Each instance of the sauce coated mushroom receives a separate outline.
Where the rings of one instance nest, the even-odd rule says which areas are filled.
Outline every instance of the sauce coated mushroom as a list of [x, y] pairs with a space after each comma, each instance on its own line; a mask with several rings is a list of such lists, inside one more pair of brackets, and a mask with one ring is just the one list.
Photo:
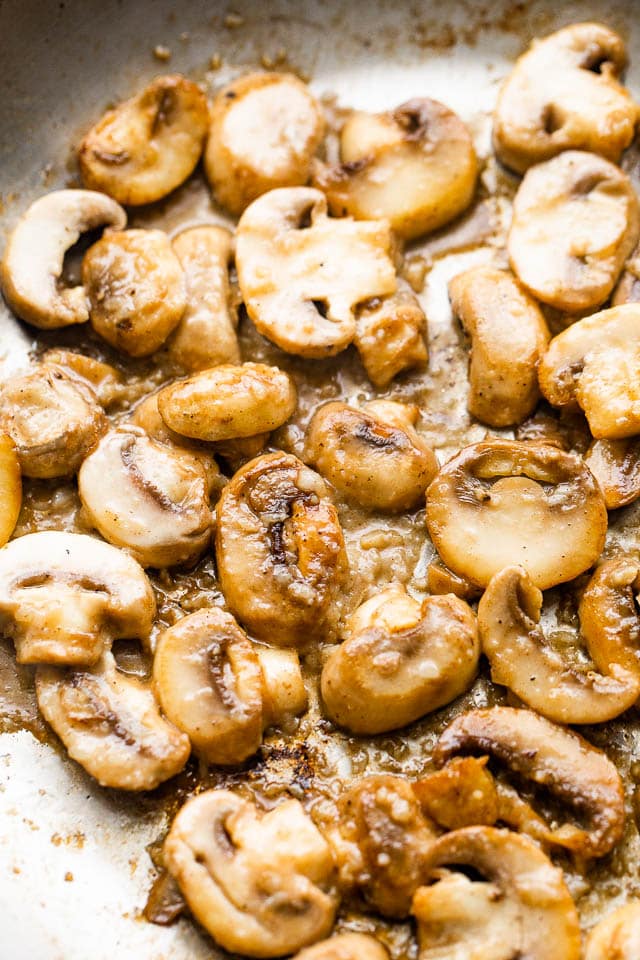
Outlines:
[[237, 229], [236, 262], [240, 287], [248, 314], [259, 332], [285, 351], [305, 357], [319, 359], [335, 355], [350, 345], [356, 331], [355, 307], [364, 301], [394, 293], [396, 288], [395, 270], [392, 261], [392, 235], [387, 221], [357, 221], [328, 218], [326, 198], [319, 190], [300, 187], [272, 191], [252, 203], [242, 216]]
[[375, 937], [359, 933], [342, 933], [306, 948], [295, 956], [292, 960], [388, 960], [388, 952]]
[[585, 960], [636, 960], [640, 953], [640, 901], [634, 900], [613, 911], [596, 925], [589, 935], [584, 954]]
[[197, 920], [225, 950], [252, 957], [269, 958], [292, 953], [327, 936], [333, 925], [337, 904], [332, 888], [334, 866], [329, 846], [297, 800], [288, 800], [261, 815], [253, 804], [226, 790], [209, 790], [190, 799], [181, 809], [174, 820], [164, 845], [164, 860]]
[[593, 441], [585, 455], [585, 463], [598, 482], [604, 496], [607, 509], [612, 510], [628, 505], [640, 497], [640, 439], [636, 437], [619, 440], [611, 440], [601, 439]]
[[14, 530], [19, 516], [22, 500], [22, 487], [20, 466], [18, 456], [13, 442], [7, 434], [0, 432], [0, 548], [6, 544]]
[[547, 444], [496, 439], [467, 446], [443, 466], [427, 491], [427, 524], [430, 536], [444, 563], [456, 574], [479, 586], [486, 586], [493, 575], [514, 562], [522, 565], [540, 590], [571, 580], [594, 564], [602, 551], [607, 527], [606, 507], [597, 483], [580, 458]]
[[428, 350], [426, 341], [427, 325], [426, 317], [417, 298], [408, 286], [399, 279], [397, 291], [389, 296], [364, 302], [357, 310], [354, 343], [369, 378], [374, 385], [380, 388], [387, 387], [399, 373], [415, 368], [422, 368], [427, 364]]
[[450, 702], [466, 690], [477, 672], [480, 651], [475, 618], [467, 604], [453, 595], [426, 598], [421, 604], [409, 596], [402, 585], [394, 584], [362, 604], [351, 617], [346, 640], [330, 655], [323, 668], [321, 680], [322, 697], [328, 713], [333, 721], [357, 734], [377, 734], [402, 727]]
[[597, 567], [580, 600], [579, 615], [589, 652], [597, 668], [607, 673], [613, 669], [629, 672], [640, 683], [640, 616], [636, 599], [640, 589], [640, 564], [632, 556], [620, 556], [606, 560]]
[[329, 500], [324, 480], [295, 457], [284, 453], [273, 453], [256, 458], [239, 470], [224, 489], [217, 506], [216, 555], [221, 586], [229, 607], [242, 624], [260, 640], [280, 646], [302, 645], [314, 638], [332, 633], [337, 623], [337, 595], [344, 585], [348, 570], [343, 536], [336, 510]]

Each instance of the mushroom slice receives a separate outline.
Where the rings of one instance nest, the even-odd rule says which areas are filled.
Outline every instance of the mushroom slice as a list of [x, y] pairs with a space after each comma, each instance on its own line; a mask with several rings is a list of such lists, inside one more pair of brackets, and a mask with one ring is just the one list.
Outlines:
[[362, 304], [357, 312], [354, 345], [358, 351], [368, 377], [375, 386], [381, 388], [387, 387], [399, 373], [418, 367], [424, 367], [429, 359], [426, 341], [427, 323], [425, 315], [416, 296], [407, 285], [399, 281], [397, 292], [383, 298], [374, 298]]
[[80, 665], [94, 665], [115, 639], [147, 638], [157, 611], [152, 587], [140, 566], [126, 553], [90, 536], [52, 531], [43, 531], [21, 537], [10, 542], [0, 550], [0, 629], [15, 640], [17, 662]]
[[0, 548], [6, 544], [15, 528], [21, 508], [22, 498], [22, 488], [20, 464], [14, 443], [8, 435], [0, 432]]
[[340, 138], [340, 164], [334, 167], [318, 167], [314, 181], [327, 195], [331, 212], [336, 216], [350, 215], [358, 219], [388, 219], [395, 232], [403, 238], [412, 239], [440, 228], [464, 211], [473, 199], [478, 171], [478, 163], [469, 131], [457, 115], [442, 103], [426, 98], [415, 98], [386, 113], [376, 114], [354, 112], [343, 126]]
[[153, 440], [137, 427], [112, 429], [84, 462], [78, 476], [78, 491], [89, 520], [109, 543], [126, 548], [144, 566], [161, 567], [194, 563], [208, 546], [211, 537], [212, 519], [209, 503], [207, 479], [203, 465], [194, 457]]
[[414, 892], [425, 879], [423, 863], [437, 835], [423, 815], [410, 784], [404, 779], [384, 774], [364, 778], [339, 798], [339, 822], [327, 832], [339, 870], [341, 887], [358, 893], [371, 908], [387, 917], [402, 918], [408, 915]]
[[295, 956], [292, 960], [388, 960], [389, 956], [388, 952], [374, 936], [358, 933], [345, 933], [335, 935], [310, 947], [306, 948]]
[[453, 310], [471, 340], [468, 410], [476, 419], [495, 427], [503, 427], [520, 423], [532, 412], [540, 398], [537, 375], [538, 362], [545, 351], [550, 337], [546, 323], [538, 306], [509, 272], [479, 265], [454, 277], [449, 284], [449, 294]]
[[361, 411], [341, 402], [329, 402], [316, 411], [308, 427], [305, 448], [305, 457], [346, 499], [370, 510], [405, 511], [417, 506], [438, 469], [436, 456], [414, 429], [420, 413], [417, 406], [386, 400], [367, 403]]
[[355, 307], [364, 301], [394, 293], [396, 288], [395, 270], [392, 261], [392, 235], [387, 221], [356, 222], [350, 219], [333, 220], [327, 217], [327, 200], [319, 190], [300, 187], [275, 190], [257, 200], [245, 211], [238, 225], [236, 241], [236, 263], [240, 288], [248, 314], [260, 333], [287, 352], [310, 358], [323, 358], [337, 354], [351, 343], [356, 332]]
[[[265, 661], [266, 671], [257, 651], [231, 615], [217, 608], [196, 611], [164, 631], [158, 640], [153, 667], [154, 687], [164, 713], [173, 724], [189, 736], [195, 752], [209, 764], [238, 764], [256, 752], [262, 740], [263, 727], [282, 719], [289, 706], [300, 707], [299, 684], [305, 691], [296, 654], [294, 662]], [[267, 702], [265, 675], [271, 665], [270, 695]], [[302, 707], [306, 706], [306, 693]]]
[[376, 734], [400, 728], [452, 701], [469, 687], [477, 672], [480, 648], [474, 614], [466, 603], [454, 596], [428, 597], [421, 603], [409, 596], [402, 584], [393, 584], [360, 606], [351, 617], [347, 639], [330, 655], [323, 668], [321, 680], [322, 697], [328, 714], [333, 721], [357, 734]]
[[494, 117], [493, 143], [499, 160], [521, 174], [530, 166], [570, 149], [584, 149], [617, 163], [623, 150], [631, 144], [638, 115], [638, 108], [628, 91], [620, 84], [619, 79], [627, 63], [625, 45], [620, 36], [602, 24], [585, 22], [570, 25], [534, 43], [520, 58], [501, 90]]
[[205, 171], [218, 203], [237, 216], [254, 200], [272, 189], [305, 185], [309, 178], [312, 158], [323, 138], [325, 127], [323, 112], [305, 84], [292, 74], [254, 73], [240, 78], [219, 91], [213, 103], [209, 135], [204, 160]]
[[[529, 960], [579, 960], [581, 949], [580, 926], [575, 905], [565, 884], [562, 873], [530, 839], [485, 825], [456, 830], [440, 838], [425, 855], [425, 872], [430, 872], [437, 882], [417, 889], [411, 911], [418, 921], [419, 960], [430, 960], [441, 957], [476, 957], [488, 960], [506, 960], [517, 957]], [[460, 873], [440, 870], [456, 865], [472, 868], [485, 878], [480, 881], [472, 880]]]
[[106, 652], [101, 661], [89, 670], [65, 670], [51, 666], [38, 666], [36, 673], [36, 690], [39, 709], [64, 744], [70, 756], [104, 787], [135, 791], [151, 790], [180, 771], [184, 767], [190, 752], [189, 739], [161, 716], [150, 685], [120, 672], [112, 655]]
[[631, 256], [627, 261], [618, 283], [613, 293], [610, 303], [611, 307], [640, 301], [640, 248], [636, 247]]
[[457, 717], [443, 732], [434, 750], [434, 760], [439, 764], [458, 754], [488, 755], [507, 765], [515, 774], [543, 787], [560, 801], [571, 806], [588, 821], [588, 830], [566, 823], [554, 831], [558, 842], [586, 858], [605, 856], [619, 842], [623, 835], [625, 818], [623, 785], [616, 768], [603, 753], [574, 732], [554, 724], [530, 710], [505, 707], [494, 707], [489, 709], [472, 710]]
[[617, 663], [611, 664], [600, 658], [604, 674], [581, 667], [553, 648], [547, 641], [539, 623], [542, 604], [542, 594], [522, 567], [512, 565], [494, 575], [480, 601], [478, 611], [478, 624], [483, 652], [490, 660], [492, 681], [506, 686], [528, 705], [544, 716], [559, 723], [572, 724], [601, 723], [620, 715], [635, 702], [640, 694], [640, 664], [636, 663], [635, 676]]
[[514, 199], [512, 222], [508, 238], [508, 250], [512, 268], [528, 291], [538, 299], [558, 309], [572, 314], [595, 309], [608, 298], [628, 257], [637, 242], [640, 225], [638, 201], [629, 179], [618, 167], [596, 155], [579, 151], [568, 151], [530, 169], [525, 176]]
[[604, 310], [577, 322], [554, 338], [540, 364], [539, 381], [543, 395], [553, 405], [562, 407], [577, 403], [585, 413], [591, 432], [596, 439], [624, 439], [640, 433], [640, 391], [637, 384], [637, 371], [640, 360], [640, 304], [633, 303]]
[[338, 618], [337, 597], [346, 580], [348, 568], [343, 536], [336, 510], [328, 499], [326, 486], [322, 478], [293, 456], [280, 452], [257, 457], [239, 470], [224, 489], [217, 506], [216, 553], [220, 583], [230, 609], [258, 639], [280, 646], [299, 646], [314, 638], [333, 633]]
[[636, 598], [640, 590], [640, 563], [631, 557], [620, 556], [605, 561], [598, 566], [580, 600], [579, 613], [582, 628], [590, 655], [598, 668], [606, 673], [616, 669], [630, 673], [640, 684], [640, 617]]
[[28, 374], [7, 379], [0, 387], [0, 428], [9, 435], [15, 446], [23, 476], [39, 478], [57, 478], [75, 473], [90, 449], [95, 445], [107, 428], [107, 421], [94, 393], [87, 385], [70, 376], [58, 365], [39, 364]]
[[284, 649], [261, 646], [256, 646], [255, 650], [262, 673], [263, 719], [264, 727], [280, 724], [284, 720], [304, 712], [308, 705], [308, 698], [302, 674], [299, 657], [296, 651], [289, 649]]
[[500, 815], [500, 800], [496, 785], [491, 775], [486, 769], [488, 757], [454, 757], [441, 769], [413, 783], [412, 787], [424, 813], [439, 825], [449, 830], [474, 825], [494, 825]]
[[187, 305], [187, 296], [184, 272], [167, 236], [163, 231], [135, 229], [105, 236], [88, 250], [83, 260], [82, 277], [89, 298], [91, 323], [96, 332], [112, 346], [134, 357], [148, 356], [159, 348], [179, 323]]
[[427, 567], [427, 587], [430, 594], [437, 595], [453, 594], [461, 599], [469, 601], [477, 599], [483, 590], [466, 579], [455, 574], [442, 564], [433, 562]]
[[328, 935], [333, 925], [338, 901], [331, 887], [334, 869], [329, 846], [297, 800], [288, 800], [261, 815], [253, 804], [226, 790], [209, 790], [190, 799], [176, 815], [164, 845], [164, 859], [167, 867], [178, 883], [195, 918], [226, 951], [253, 957], [270, 958], [292, 953]]
[[640, 901], [634, 900], [615, 910], [598, 923], [591, 932], [587, 942], [584, 956], [585, 960], [636, 960], [640, 954]]
[[47, 194], [34, 202], [23, 215], [11, 233], [0, 266], [0, 284], [7, 303], [17, 316], [35, 326], [44, 329], [58, 328], [85, 322], [90, 318], [85, 291], [83, 286], [65, 287], [62, 283], [64, 255], [78, 240], [83, 233], [102, 227], [111, 227], [121, 231], [126, 225], [126, 213], [116, 202], [100, 193], [86, 190], [62, 190]]
[[232, 255], [233, 238], [229, 231], [220, 227], [205, 225], [184, 230], [173, 238], [172, 245], [185, 274], [187, 293], [187, 306], [178, 326], [168, 341], [168, 356], [186, 371], [194, 371], [215, 366], [222, 363], [240, 363], [240, 352], [236, 330], [237, 318], [230, 305], [229, 263]]
[[621, 440], [611, 440], [601, 439], [593, 441], [585, 456], [585, 462], [597, 481], [603, 493], [608, 511], [628, 505], [640, 497], [640, 439], [634, 437]]
[[105, 409], [119, 402], [126, 394], [126, 387], [118, 371], [110, 365], [92, 357], [58, 348], [53, 348], [45, 352], [41, 358], [43, 363], [60, 367], [73, 379], [77, 379], [91, 389], [100, 403]]
[[607, 514], [603, 497], [594, 478], [579, 457], [547, 444], [496, 439], [471, 445], [462, 450], [442, 467], [427, 491], [427, 524], [430, 536], [444, 563], [456, 574], [479, 586], [486, 586], [493, 575], [514, 562], [521, 564], [539, 589], [545, 589], [574, 578], [594, 564], [603, 549], [607, 527]]
[[258, 363], [247, 363], [240, 365], [224, 364], [195, 374], [186, 380], [178, 381], [162, 389], [158, 395], [158, 409], [164, 421], [171, 430], [184, 436], [205, 441], [215, 441], [251, 437], [274, 430], [285, 422], [295, 410], [297, 399], [294, 383], [288, 375], [276, 367]]
[[78, 158], [83, 181], [86, 185], [110, 195], [123, 204], [135, 206], [154, 202], [164, 197], [185, 181], [193, 171], [203, 150], [209, 119], [208, 105], [204, 94], [197, 84], [179, 75], [159, 76], [134, 97], [109, 110], [87, 134], [81, 144]]

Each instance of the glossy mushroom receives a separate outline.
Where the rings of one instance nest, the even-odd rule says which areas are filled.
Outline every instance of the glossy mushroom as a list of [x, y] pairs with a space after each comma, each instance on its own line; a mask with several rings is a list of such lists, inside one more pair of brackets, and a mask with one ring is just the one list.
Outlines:
[[20, 465], [15, 446], [8, 434], [0, 433], [0, 547], [5, 545], [14, 531], [19, 515], [22, 502], [22, 486]]
[[296, 955], [292, 960], [388, 960], [389, 954], [380, 942], [375, 937], [361, 933], [341, 933], [306, 948]]
[[640, 441], [636, 436], [620, 440], [608, 440], [604, 439], [594, 440], [587, 451], [584, 458], [587, 466], [596, 479], [602, 491], [608, 511], [614, 510], [634, 502], [640, 495]]
[[584, 956], [584, 960], [636, 960], [640, 951], [640, 901], [632, 900], [611, 912], [592, 929], [587, 940]]
[[636, 597], [640, 591], [640, 564], [631, 556], [622, 555], [608, 559], [598, 566], [581, 597], [579, 607], [579, 616], [589, 653], [598, 669], [607, 672], [616, 669], [627, 672], [640, 682], [640, 616]]
[[353, 341], [368, 377], [375, 386], [381, 388], [388, 386], [397, 375], [408, 370], [425, 367], [428, 359], [428, 349], [426, 340], [427, 322], [424, 312], [417, 298], [408, 285], [399, 280], [397, 292], [385, 297], [376, 297], [361, 304], [356, 313], [356, 327]]

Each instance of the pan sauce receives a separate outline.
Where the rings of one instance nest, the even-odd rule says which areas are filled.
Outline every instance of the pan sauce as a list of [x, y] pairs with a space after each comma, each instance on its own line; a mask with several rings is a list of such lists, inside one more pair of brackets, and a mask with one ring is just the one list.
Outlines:
[[[447, 280], [468, 266], [488, 262], [505, 265], [505, 226], [516, 181], [489, 159], [485, 162], [478, 199], [461, 221], [409, 249], [414, 275], [420, 274], [421, 257], [428, 271], [420, 299], [429, 321], [429, 370], [401, 376], [387, 390], [377, 391], [368, 380], [353, 347], [330, 361], [305, 361], [287, 355], [258, 335], [248, 318], [242, 317], [239, 331], [242, 359], [274, 364], [292, 374], [298, 390], [298, 407], [290, 421], [271, 436], [269, 447], [301, 456], [306, 425], [317, 406], [332, 399], [356, 403], [383, 396], [420, 405], [419, 431], [443, 462], [460, 447], [492, 435], [505, 435], [472, 421], [466, 410], [468, 354], [462, 333], [452, 319], [446, 292]], [[185, 772], [144, 799], [143, 805], [166, 810], [167, 820], [193, 789], [229, 785], [268, 807], [287, 794], [300, 798], [321, 824], [336, 817], [333, 799], [352, 779], [381, 771], [415, 778], [429, 769], [433, 743], [452, 717], [466, 709], [510, 702], [507, 693], [490, 683], [486, 663], [471, 690], [452, 705], [396, 734], [362, 738], [349, 737], [322, 718], [316, 692], [322, 652], [308, 654], [304, 665], [311, 697], [310, 710], [286, 730], [269, 733], [258, 756], [236, 771], [201, 771], [193, 760]], [[425, 532], [424, 511], [394, 516], [364, 512], [337, 500], [353, 577], [351, 593], [345, 600], [345, 614], [389, 582], [399, 579], [418, 597], [427, 595], [426, 570], [435, 553]], [[630, 808], [625, 838], [611, 856], [597, 863], [583, 876], [562, 863], [586, 928], [622, 899], [640, 895], [640, 881], [635, 877], [640, 851], [636, 814], [640, 817], [640, 739], [640, 721], [635, 707], [620, 720], [582, 731], [591, 742], [606, 749], [623, 776]], [[37, 355], [58, 344], [109, 361], [125, 374], [127, 386], [114, 420], [124, 419], [138, 400], [176, 375], [162, 351], [148, 361], [129, 361], [111, 351], [85, 327], [38, 334], [33, 344]], [[160, 608], [156, 630], [203, 606], [224, 603], [210, 553], [191, 571], [150, 572]], [[83, 519], [75, 483], [26, 480], [21, 514], [14, 537], [47, 528], [84, 533], [91, 531]], [[17, 667], [5, 643], [0, 648], [0, 730], [28, 729], [38, 738], [56, 745], [37, 712], [29, 668]], [[157, 227], [172, 235], [191, 225], [223, 222], [198, 174], [167, 200], [132, 216], [130, 226]], [[343, 913], [336, 929], [376, 930], [395, 959], [414, 953], [410, 924], [389, 925], [370, 916]], [[612, 515], [604, 555], [640, 550], [640, 507], [633, 505]], [[576, 612], [565, 591], [556, 589], [558, 623], [554, 623], [557, 641], [576, 624]], [[115, 650], [123, 670], [146, 674], [150, 664], [133, 647], [122, 645]], [[487, 139], [487, 118], [479, 117], [474, 130], [482, 157]], [[581, 453], [580, 440], [587, 435], [579, 420], [571, 442]], [[135, 811], [141, 798], [122, 796], [118, 801]], [[638, 166], [631, 152], [623, 166], [635, 172]], [[158, 920], [166, 899], [151, 914]]]

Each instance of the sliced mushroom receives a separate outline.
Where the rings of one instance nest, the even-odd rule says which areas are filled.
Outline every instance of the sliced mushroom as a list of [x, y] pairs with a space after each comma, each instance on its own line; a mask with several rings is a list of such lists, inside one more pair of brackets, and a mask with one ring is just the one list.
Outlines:
[[23, 476], [39, 478], [54, 478], [73, 474], [107, 428], [107, 421], [93, 391], [75, 377], [70, 377], [60, 366], [42, 363], [37, 365], [30, 373], [7, 380], [0, 386], [0, 428], [9, 435], [15, 446]]
[[579, 457], [547, 444], [496, 439], [467, 446], [443, 466], [427, 491], [427, 524], [430, 536], [443, 561], [457, 574], [480, 586], [486, 586], [494, 574], [511, 564], [518, 563], [524, 567], [535, 585], [542, 589], [573, 579], [595, 563], [603, 549], [607, 526], [607, 515], [603, 497], [594, 478]]
[[44, 329], [58, 328], [85, 322], [90, 318], [85, 289], [81, 286], [65, 287], [62, 282], [63, 263], [66, 252], [75, 244], [83, 233], [102, 227], [111, 227], [121, 231], [126, 225], [126, 212], [114, 201], [98, 192], [83, 190], [60, 190], [46, 195], [33, 203], [18, 222], [10, 235], [0, 266], [0, 282], [5, 299], [17, 316], [35, 326]]
[[339, 802], [339, 817], [336, 826], [326, 831], [339, 869], [341, 887], [359, 894], [370, 907], [388, 917], [400, 918], [408, 915], [413, 894], [426, 877], [422, 864], [435, 839], [435, 832], [423, 815], [410, 784], [404, 779], [384, 774], [366, 777], [341, 796]]
[[416, 296], [407, 285], [399, 281], [398, 290], [389, 296], [373, 299], [362, 304], [357, 312], [354, 344], [359, 353], [368, 377], [374, 385], [380, 388], [386, 387], [401, 372], [426, 365], [428, 358], [426, 339], [427, 323], [425, 315]]
[[611, 440], [601, 439], [593, 441], [585, 456], [585, 463], [596, 479], [603, 493], [607, 509], [612, 510], [628, 505], [640, 497], [640, 439], [634, 437], [621, 440]]
[[240, 78], [219, 91], [213, 103], [210, 129], [204, 160], [205, 171], [217, 201], [234, 215], [239, 215], [251, 202], [272, 189], [300, 186], [308, 183], [312, 158], [323, 138], [325, 126], [323, 112], [305, 84], [294, 75], [275, 73], [253, 73]]
[[172, 245], [184, 271], [187, 290], [187, 307], [178, 326], [168, 341], [169, 357], [187, 371], [201, 370], [223, 363], [240, 363], [240, 352], [236, 330], [237, 318], [230, 305], [229, 265], [232, 254], [233, 238], [229, 231], [220, 227], [207, 225], [184, 230], [173, 238]]
[[64, 744], [70, 756], [104, 787], [135, 791], [151, 790], [180, 771], [188, 759], [190, 747], [188, 738], [161, 717], [150, 684], [119, 672], [112, 654], [106, 653], [96, 666], [82, 670], [65, 670], [51, 666], [38, 666], [36, 673], [36, 689], [39, 709]]
[[461, 599], [469, 601], [476, 599], [481, 595], [482, 589], [466, 579], [455, 574], [442, 564], [431, 562], [427, 569], [427, 587], [430, 594], [437, 595], [453, 594]]
[[164, 845], [164, 861], [179, 885], [195, 918], [225, 950], [253, 957], [270, 958], [292, 953], [328, 935], [334, 923], [337, 901], [331, 887], [334, 870], [330, 848], [297, 800], [288, 800], [261, 815], [253, 804], [226, 790], [210, 790], [189, 799], [176, 816]]
[[90, 303], [90, 317], [93, 328], [112, 346], [134, 357], [147, 356], [158, 349], [180, 322], [187, 304], [186, 284], [183, 270], [166, 234], [159, 230], [141, 230], [135, 229], [105, 236], [88, 250], [83, 260], [82, 276]]
[[[478, 611], [478, 624], [483, 652], [490, 660], [492, 681], [509, 688], [523, 701], [539, 713], [559, 723], [572, 724], [598, 723], [613, 719], [631, 706], [640, 697], [640, 662], [636, 662], [635, 676], [617, 662], [609, 663], [601, 656], [599, 666], [603, 673], [583, 667], [552, 647], [539, 624], [542, 605], [542, 594], [522, 567], [512, 565], [494, 575], [480, 601]], [[583, 633], [587, 636], [588, 624], [581, 623]], [[640, 634], [640, 625], [635, 617], [636, 632]]]
[[348, 570], [343, 536], [336, 510], [328, 499], [326, 486], [321, 478], [293, 456], [279, 452], [258, 457], [239, 470], [223, 491], [217, 507], [216, 555], [221, 586], [230, 609], [258, 639], [280, 646], [300, 646], [314, 638], [333, 633], [338, 616], [337, 595], [344, 585]]
[[640, 223], [638, 201], [629, 178], [618, 167], [596, 155], [579, 151], [567, 151], [530, 169], [520, 185], [513, 204], [513, 217], [508, 239], [508, 250], [512, 268], [528, 291], [539, 300], [567, 313], [589, 312], [601, 305], [611, 293], [626, 260], [637, 242]]
[[480, 649], [474, 614], [465, 602], [452, 595], [441, 597], [428, 597], [421, 603], [409, 596], [402, 584], [393, 584], [361, 605], [351, 617], [346, 639], [329, 657], [322, 670], [321, 683], [322, 696], [329, 718], [357, 734], [377, 734], [402, 727], [452, 701], [469, 687], [477, 672]]
[[[474, 957], [498, 960], [520, 957], [530, 960], [580, 960], [581, 946], [579, 919], [574, 903], [564, 881], [562, 873], [532, 841], [509, 831], [486, 826], [475, 826], [455, 831], [440, 838], [426, 854], [424, 867], [437, 882], [417, 889], [411, 910], [418, 922], [419, 960], [430, 960], [445, 956]], [[482, 875], [482, 880], [469, 879], [464, 873], [441, 871], [454, 865], [471, 868]]]
[[0, 432], [0, 548], [6, 544], [14, 530], [19, 516], [22, 500], [22, 490], [21, 473], [19, 461], [15, 446], [9, 435]]
[[640, 248], [636, 247], [632, 254], [625, 264], [624, 269], [613, 293], [610, 303], [611, 306], [618, 306], [627, 303], [640, 302]]
[[42, 531], [14, 539], [0, 550], [0, 627], [4, 635], [13, 637], [18, 662], [81, 665], [94, 665], [115, 639], [148, 638], [156, 611], [156, 605], [152, 587], [140, 566], [125, 553], [92, 537], [55, 531]]
[[306, 948], [295, 956], [292, 960], [388, 960], [389, 954], [379, 941], [374, 936], [358, 933], [345, 933], [335, 935], [310, 947]]
[[471, 340], [468, 407], [470, 413], [479, 420], [495, 427], [510, 426], [521, 422], [533, 411], [540, 397], [537, 375], [538, 362], [545, 351], [550, 337], [546, 323], [538, 306], [509, 272], [479, 265], [454, 277], [449, 284], [449, 294], [453, 310]]
[[639, 110], [628, 91], [620, 84], [619, 79], [627, 63], [625, 44], [620, 36], [605, 26], [589, 22], [570, 25], [534, 43], [519, 59], [501, 90], [494, 117], [493, 143], [498, 157], [504, 164], [521, 173], [533, 164], [546, 160], [567, 149], [584, 149], [618, 163], [622, 151], [632, 143]]
[[498, 819], [500, 811], [499, 795], [495, 782], [486, 767], [488, 757], [454, 757], [441, 769], [413, 783], [412, 787], [424, 813], [439, 825], [450, 830], [475, 825], [494, 825]]
[[205, 441], [216, 441], [251, 437], [272, 431], [283, 424], [294, 412], [297, 400], [296, 388], [290, 377], [278, 368], [259, 363], [247, 363], [240, 365], [224, 364], [195, 374], [187, 379], [178, 381], [163, 388], [158, 395], [158, 409], [164, 421], [171, 430], [184, 436]]
[[302, 674], [299, 657], [296, 651], [289, 649], [282, 649], [256, 645], [255, 650], [262, 673], [263, 718], [265, 727], [281, 723], [285, 718], [296, 716], [305, 711], [308, 705], [308, 698]]
[[628, 556], [619, 556], [605, 561], [598, 566], [580, 600], [579, 613], [582, 628], [589, 652], [598, 669], [605, 673], [616, 669], [630, 673], [640, 684], [640, 616], [636, 599], [640, 589], [640, 562]]
[[341, 402], [331, 402], [317, 409], [308, 427], [305, 448], [305, 457], [346, 499], [370, 510], [405, 511], [417, 506], [438, 469], [436, 456], [414, 429], [419, 415], [418, 407], [387, 400], [368, 402], [361, 411]]
[[140, 428], [124, 427], [111, 430], [84, 462], [78, 476], [78, 490], [88, 519], [109, 542], [127, 549], [144, 566], [162, 567], [195, 562], [207, 547], [211, 538], [212, 519], [209, 503], [207, 478], [203, 465], [192, 456], [151, 439]]
[[585, 413], [591, 432], [596, 439], [624, 439], [640, 433], [640, 393], [637, 383], [637, 369], [640, 362], [640, 304], [627, 304], [602, 311], [577, 322], [554, 338], [540, 364], [539, 379], [542, 393], [551, 404], [562, 407], [577, 403]]
[[640, 901], [633, 900], [613, 911], [596, 925], [589, 935], [585, 951], [585, 960], [636, 960], [640, 953]]
[[348, 118], [341, 131], [340, 142], [341, 163], [335, 167], [319, 167], [313, 182], [327, 193], [331, 213], [336, 216], [350, 215], [358, 219], [388, 219], [396, 233], [405, 238], [411, 239], [440, 228], [464, 211], [473, 200], [478, 170], [478, 163], [469, 131], [457, 115], [442, 103], [426, 98], [415, 98], [386, 113], [374, 114], [355, 112]]
[[197, 84], [179, 75], [159, 76], [135, 96], [107, 112], [87, 134], [80, 145], [78, 158], [83, 181], [86, 185], [110, 195], [124, 205], [141, 205], [159, 200], [183, 183], [193, 171], [203, 150], [209, 118], [209, 111], [205, 95]]
[[624, 794], [621, 779], [615, 767], [603, 753], [574, 732], [554, 724], [530, 710], [505, 707], [494, 707], [489, 709], [472, 710], [459, 716], [447, 727], [437, 743], [434, 753], [435, 762], [442, 763], [457, 754], [490, 755], [508, 766], [515, 774], [543, 787], [561, 802], [570, 806], [588, 821], [587, 830], [568, 823], [554, 830], [557, 840], [585, 858], [605, 856], [622, 838], [625, 823]]
[[256, 752], [262, 740], [263, 729], [270, 723], [276, 723], [289, 712], [287, 707], [306, 707], [306, 694], [301, 705], [297, 687], [304, 687], [296, 654], [295, 663], [265, 662], [266, 667], [272, 666], [270, 692], [268, 699], [262, 661], [253, 645], [231, 615], [216, 607], [198, 611], [180, 620], [161, 634], [155, 652], [153, 669], [154, 687], [164, 713], [173, 724], [188, 735], [194, 750], [205, 762], [213, 764], [238, 764]]
[[356, 222], [350, 219], [329, 219], [326, 200], [321, 191], [300, 187], [275, 190], [255, 201], [244, 213], [238, 225], [236, 244], [236, 262], [240, 288], [248, 314], [260, 333], [287, 352], [310, 358], [323, 358], [337, 354], [351, 343], [356, 331], [355, 308], [364, 301], [394, 293], [396, 288], [395, 270], [392, 261], [392, 236], [387, 221]]
[[120, 401], [126, 394], [126, 387], [118, 371], [109, 364], [86, 355], [58, 348], [53, 348], [45, 352], [41, 358], [42, 362], [60, 367], [73, 379], [77, 379], [88, 386], [93, 392], [102, 406], [106, 409]]

